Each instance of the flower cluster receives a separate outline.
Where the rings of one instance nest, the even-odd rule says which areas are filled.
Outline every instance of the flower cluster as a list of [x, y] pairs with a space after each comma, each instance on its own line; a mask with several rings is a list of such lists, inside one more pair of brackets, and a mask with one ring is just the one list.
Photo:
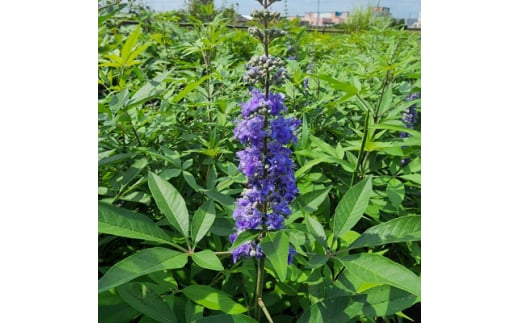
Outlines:
[[[418, 119], [418, 117], [415, 104], [412, 105], [403, 111], [401, 119], [404, 123], [407, 128], [413, 129], [413, 128], [416, 123]], [[413, 93], [407, 97], [405, 101], [411, 101], [419, 98], [419, 93]], [[411, 136], [409, 134], [405, 132], [401, 132], [400, 137], [402, 138]]]
[[287, 33], [286, 31], [276, 28], [271, 28], [264, 31], [263, 31], [257, 27], [248, 27], [248, 32], [253, 36], [258, 39], [262, 42], [268, 44], [270, 43], [276, 38], [286, 35]]
[[[418, 120], [418, 115], [416, 109], [416, 105], [414, 104], [404, 110], [401, 119], [407, 128], [413, 129]], [[404, 100], [409, 101], [415, 100], [420, 97], [419, 93], [412, 93]], [[410, 137], [410, 134], [406, 132], [401, 132], [399, 137], [403, 138]], [[407, 164], [410, 160], [409, 158], [401, 159], [401, 164], [403, 165]], [[401, 147], [406, 149], [406, 146]]]
[[[298, 192], [294, 174], [294, 163], [291, 157], [293, 152], [285, 146], [296, 141], [295, 130], [300, 126], [301, 121], [293, 118], [286, 118], [281, 115], [286, 109], [283, 94], [271, 94], [267, 97], [259, 89], [252, 89], [251, 94], [251, 99], [242, 105], [242, 117], [234, 131], [235, 138], [243, 144], [249, 144], [245, 149], [236, 153], [239, 160], [239, 170], [247, 177], [247, 186], [242, 195], [237, 201], [233, 216], [235, 223], [236, 232], [229, 237], [232, 244], [241, 232], [248, 230], [278, 230], [283, 228], [284, 220], [290, 213], [289, 205]], [[260, 245], [254, 241], [248, 241], [232, 251], [234, 262], [241, 256], [249, 257], [254, 256], [259, 257], [263, 255]], [[294, 252], [291, 248], [289, 260], [291, 261]]]
[[243, 81], [249, 84], [253, 84], [260, 83], [263, 87], [267, 84], [281, 85], [287, 79], [288, 75], [287, 70], [283, 67], [284, 65], [283, 61], [278, 57], [261, 55], [263, 56], [253, 56], [246, 66], [247, 70], [243, 77]]
[[[247, 70], [242, 80], [251, 87], [251, 99], [242, 105], [242, 119], [238, 121], [234, 134], [235, 138], [247, 147], [236, 153], [239, 163], [238, 167], [247, 179], [246, 187], [237, 201], [233, 216], [235, 223], [235, 233], [230, 235], [230, 241], [237, 244], [232, 252], [234, 262], [243, 257], [256, 257], [261, 259], [264, 255], [260, 243], [269, 230], [281, 230], [284, 226], [284, 221], [291, 211], [289, 206], [298, 192], [294, 172], [294, 164], [291, 157], [293, 152], [286, 146], [297, 141], [295, 133], [302, 121], [292, 118], [286, 118], [282, 115], [286, 110], [284, 95], [269, 92], [272, 85], [281, 86], [289, 76], [282, 59], [268, 54], [269, 43], [275, 38], [285, 35], [285, 31], [275, 28], [267, 28], [269, 23], [280, 18], [279, 14], [266, 10], [270, 5], [279, 0], [258, 0], [265, 10], [254, 10], [252, 16], [265, 28], [249, 27], [249, 33], [260, 40], [264, 48], [264, 54], [260, 56], [253, 56], [246, 66]], [[239, 235], [247, 230], [260, 232], [253, 240], [240, 243], [236, 242]], [[291, 264], [296, 251], [289, 246], [288, 263]]]

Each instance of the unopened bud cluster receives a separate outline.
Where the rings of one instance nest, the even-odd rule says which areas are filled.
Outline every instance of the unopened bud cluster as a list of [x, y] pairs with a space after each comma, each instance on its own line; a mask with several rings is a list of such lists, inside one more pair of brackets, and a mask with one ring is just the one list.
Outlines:
[[267, 29], [265, 33], [257, 27], [250, 27], [249, 29], [248, 27], [248, 32], [253, 36], [261, 41], [262, 43], [269, 44], [276, 38], [286, 35], [287, 32], [282, 30], [278, 28], [273, 28]]
[[253, 10], [253, 11], [251, 15], [253, 18], [258, 20], [262, 22], [266, 22], [268, 23], [272, 21], [275, 21], [280, 19], [280, 13], [267, 10]]
[[260, 4], [266, 8], [273, 4], [275, 2], [282, 1], [280, 0], [257, 0]]
[[260, 83], [263, 87], [267, 84], [279, 85], [283, 84], [288, 77], [288, 72], [284, 67], [284, 63], [280, 57], [270, 56], [261, 55], [263, 56], [253, 56], [246, 66], [247, 70], [243, 77], [243, 81], [248, 84], [253, 85]]

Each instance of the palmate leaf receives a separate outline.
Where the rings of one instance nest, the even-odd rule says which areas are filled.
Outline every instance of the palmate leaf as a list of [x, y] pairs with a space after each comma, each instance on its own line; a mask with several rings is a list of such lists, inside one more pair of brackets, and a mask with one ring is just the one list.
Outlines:
[[369, 253], [361, 253], [336, 258], [346, 267], [346, 270], [350, 271], [368, 283], [393, 286], [420, 297], [420, 278], [407, 268], [381, 255]]
[[175, 269], [184, 267], [187, 262], [187, 255], [174, 250], [160, 247], [155, 247], [141, 250], [134, 254], [120, 261], [110, 268], [98, 282], [98, 292], [102, 292], [125, 283], [133, 279], [156, 271], [168, 269]]
[[372, 247], [390, 243], [393, 243], [409, 241], [417, 241], [421, 239], [421, 216], [404, 216], [379, 224], [368, 229], [347, 248], [352, 249], [363, 247]]
[[144, 215], [122, 208], [101, 202], [98, 202], [98, 232], [108, 234], [129, 238], [138, 239], [168, 244], [172, 244], [171, 239], [162, 229], [149, 218]]

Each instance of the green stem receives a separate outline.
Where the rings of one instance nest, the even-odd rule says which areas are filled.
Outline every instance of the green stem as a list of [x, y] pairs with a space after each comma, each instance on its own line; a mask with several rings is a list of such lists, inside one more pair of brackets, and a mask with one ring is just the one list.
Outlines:
[[267, 308], [263, 302], [263, 301], [260, 297], [257, 301], [260, 307], [264, 313], [269, 323], [274, 323]]
[[261, 316], [260, 302], [262, 298], [263, 288], [263, 283], [264, 275], [265, 267], [264, 269], [265, 263], [265, 257], [261, 257], [258, 264], [257, 275], [257, 280], [256, 287], [255, 298], [257, 301], [255, 303], [255, 317], [258, 322], [260, 322]]
[[142, 144], [136, 130], [134, 126], [132, 125], [131, 127], [134, 134], [140, 147], [142, 147]]
[[362, 155], [364, 152], [365, 147], [368, 135], [368, 124], [370, 112], [370, 108], [369, 110], [367, 106], [367, 109], [364, 122], [364, 131], [362, 140], [359, 152], [357, 158], [357, 162], [356, 167], [352, 175], [350, 186], [351, 188], [354, 184], [355, 178], [359, 168], [362, 162]]
[[384, 81], [378, 101], [375, 112], [374, 117], [374, 123], [378, 123], [377, 122], [380, 116], [379, 115], [380, 105], [381, 107], [383, 97], [386, 89], [390, 82], [389, 81], [390, 72], [388, 71], [387, 70]]

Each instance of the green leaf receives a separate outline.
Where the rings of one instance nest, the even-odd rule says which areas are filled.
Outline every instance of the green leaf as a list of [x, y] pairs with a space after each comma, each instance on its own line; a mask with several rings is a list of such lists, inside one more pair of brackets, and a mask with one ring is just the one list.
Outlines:
[[330, 145], [321, 139], [322, 138], [316, 137], [311, 135], [310, 138], [311, 142], [318, 147], [321, 151], [327, 153], [325, 154], [329, 155], [333, 157], [336, 157], [336, 152], [335, 148]]
[[171, 239], [164, 231], [149, 218], [144, 215], [122, 208], [116, 207], [99, 201], [98, 206], [98, 232], [129, 238], [147, 240], [161, 243], [172, 244]]
[[230, 248], [230, 250], [232, 250], [236, 248], [242, 244], [247, 241], [250, 241], [255, 239], [259, 236], [260, 232], [259, 230], [253, 231], [247, 230], [242, 232], [237, 236], [237, 237]]
[[305, 222], [307, 230], [315, 237], [322, 246], [327, 247], [327, 239], [323, 226], [316, 220], [312, 217], [306, 214], [305, 218]]
[[278, 278], [281, 282], [285, 281], [287, 273], [288, 262], [289, 240], [285, 232], [281, 231], [275, 232], [268, 232], [266, 236], [262, 239], [261, 244], [262, 249], [267, 259], [272, 266]]
[[182, 171], [182, 174], [184, 178], [188, 184], [191, 188], [197, 191], [204, 190], [204, 188], [197, 184], [194, 175], [187, 171]]
[[[344, 160], [340, 159], [335, 156], [336, 153], [334, 149], [334, 155], [332, 156], [320, 151], [313, 150], [307, 149], [299, 150], [295, 151], [296, 155], [306, 156], [314, 159], [312, 160], [302, 166], [303, 170], [299, 170], [295, 172], [295, 177], [301, 177], [304, 173], [315, 165], [322, 163], [337, 164], [342, 167], [345, 171], [349, 172], [353, 172], [354, 170], [353, 166]], [[357, 148], [359, 150], [359, 143]]]
[[148, 164], [148, 162], [146, 158], [140, 158], [142, 159], [137, 159], [130, 167], [128, 170], [126, 170], [122, 177], [120, 185], [123, 188], [129, 184]]
[[414, 183], [421, 185], [421, 175], [419, 174], [407, 174], [405, 175], [400, 175], [399, 177]]
[[118, 154], [108, 157], [101, 159], [98, 162], [98, 166], [108, 165], [109, 164], [121, 161], [128, 159], [134, 155], [133, 153], [121, 153], [123, 154]]
[[219, 271], [225, 270], [224, 269], [219, 258], [210, 250], [202, 250], [202, 251], [194, 253], [192, 257], [195, 263], [202, 268]]
[[335, 322], [346, 322], [358, 315], [362, 314], [362, 303], [353, 302], [351, 297], [342, 296], [338, 297], [331, 297], [317, 303], [311, 305], [298, 320], [297, 323], [314, 323], [318, 322], [322, 323]]
[[184, 288], [181, 292], [183, 292], [185, 296], [196, 303], [201, 305], [209, 309], [215, 310], [219, 310], [227, 314], [239, 314], [247, 311], [247, 308], [236, 302], [227, 294], [221, 291], [208, 286], [202, 285], [191, 285]]
[[108, 291], [106, 292], [98, 294], [98, 322], [111, 323], [131, 322], [131, 321], [138, 313], [135, 309], [131, 307], [120, 298], [115, 292]]
[[176, 95], [171, 101], [171, 103], [177, 103], [181, 100], [188, 94], [195, 89], [207, 79], [211, 76], [210, 75], [206, 75], [194, 82], [188, 82], [186, 86], [183, 90]]
[[309, 130], [306, 116], [307, 115], [303, 114], [301, 138], [302, 139], [298, 141], [298, 147], [302, 147], [303, 148], [307, 147], [307, 146], [309, 139]]
[[152, 290], [145, 285], [141, 283], [134, 282], [123, 285], [117, 288], [117, 292], [123, 300], [138, 311], [155, 320], [162, 323], [176, 323], [177, 320], [173, 311], [165, 301]]
[[120, 197], [118, 198], [121, 200], [133, 202], [140, 203], [148, 205], [150, 203], [151, 199], [149, 194], [139, 191], [135, 191]]
[[187, 300], [184, 308], [184, 312], [185, 322], [192, 322], [197, 320], [203, 318], [204, 311], [204, 307], [189, 300]]
[[329, 192], [332, 187], [327, 188], [318, 190], [315, 190], [299, 196], [295, 199], [293, 203], [295, 211], [302, 211], [306, 213], [311, 213], [315, 212], [324, 201], [327, 197]]
[[132, 97], [128, 103], [129, 108], [145, 102], [153, 98], [158, 96], [163, 90], [160, 86], [164, 80], [170, 73], [169, 71], [162, 73], [157, 76], [152, 80], [144, 85], [137, 91], [132, 95]]
[[257, 323], [258, 321], [248, 316], [241, 314], [232, 315], [228, 314], [224, 314], [220, 315], [208, 316], [197, 320], [193, 323]]
[[159, 175], [163, 178], [167, 180], [179, 176], [181, 173], [181, 169], [169, 168], [161, 171]]
[[141, 250], [134, 254], [120, 261], [110, 268], [98, 282], [98, 292], [102, 292], [125, 283], [135, 278], [154, 272], [161, 270], [183, 268], [187, 262], [187, 255], [170, 249], [158, 247]]
[[200, 208], [195, 211], [192, 221], [192, 225], [191, 236], [194, 243], [194, 247], [207, 233], [211, 227], [215, 220], [216, 215], [215, 210], [214, 203], [211, 199], [203, 204]]
[[386, 192], [390, 201], [395, 207], [399, 207], [404, 199], [405, 193], [405, 188], [403, 183], [399, 180], [395, 178], [392, 178], [388, 183], [387, 185]]
[[160, 210], [166, 217], [170, 223], [174, 227], [186, 237], [189, 237], [189, 216], [184, 199], [176, 189], [171, 184], [154, 173], [150, 172], [148, 182], [150, 190], [155, 201]]
[[308, 308], [297, 322], [300, 323], [331, 322], [346, 322], [355, 318], [363, 314], [372, 317], [382, 317], [392, 315], [413, 305], [418, 301], [418, 297], [404, 291], [385, 285], [372, 288], [368, 290], [363, 294], [351, 296], [340, 296], [330, 297], [312, 305]]
[[381, 99], [380, 107], [379, 111], [379, 115], [383, 115], [386, 111], [392, 107], [392, 101], [393, 97], [392, 88], [392, 84], [390, 83], [385, 90]]
[[377, 286], [366, 291], [361, 295], [354, 297], [358, 300], [363, 303], [363, 307], [362, 311], [365, 315], [373, 317], [376, 316], [380, 317], [392, 315], [398, 312], [408, 308], [419, 301], [419, 297], [416, 296], [402, 290], [387, 285]]
[[364, 280], [368, 283], [384, 284], [396, 287], [411, 293], [416, 296], [420, 297], [420, 278], [407, 268], [387, 258], [378, 254], [360, 253], [361, 254], [350, 255], [336, 258], [346, 267], [347, 270], [352, 272], [356, 275]]
[[209, 190], [204, 192], [208, 197], [218, 202], [224, 207], [228, 209], [233, 209], [235, 204], [235, 199], [227, 195], [221, 193], [215, 190]]
[[339, 90], [345, 92], [348, 97], [354, 96], [357, 92], [358, 94], [358, 89], [350, 82], [344, 81], [340, 81], [333, 78], [328, 75], [324, 74], [319, 74], [321, 75], [312, 75], [317, 78], [325, 81], [334, 89]]
[[416, 137], [420, 139], [421, 135], [422, 134], [418, 131], [408, 128], [404, 126], [401, 126], [389, 124], [377, 124], [375, 125], [371, 125], [370, 128], [373, 129], [378, 129], [391, 130], [399, 132], [404, 132], [410, 134], [414, 137]]
[[130, 34], [121, 50], [121, 58], [124, 63], [126, 63], [131, 53], [132, 48], [137, 44], [138, 39], [140, 35], [140, 26], [138, 25], [134, 31]]
[[350, 188], [340, 201], [335, 211], [333, 222], [333, 231], [336, 238], [341, 236], [353, 227], [361, 218], [368, 205], [370, 196], [372, 192], [372, 185], [371, 176], [369, 176]]
[[417, 241], [421, 239], [421, 216], [404, 216], [379, 224], [368, 229], [356, 240], [347, 249], [353, 249], [363, 247], [372, 247], [385, 244], [409, 241]]

